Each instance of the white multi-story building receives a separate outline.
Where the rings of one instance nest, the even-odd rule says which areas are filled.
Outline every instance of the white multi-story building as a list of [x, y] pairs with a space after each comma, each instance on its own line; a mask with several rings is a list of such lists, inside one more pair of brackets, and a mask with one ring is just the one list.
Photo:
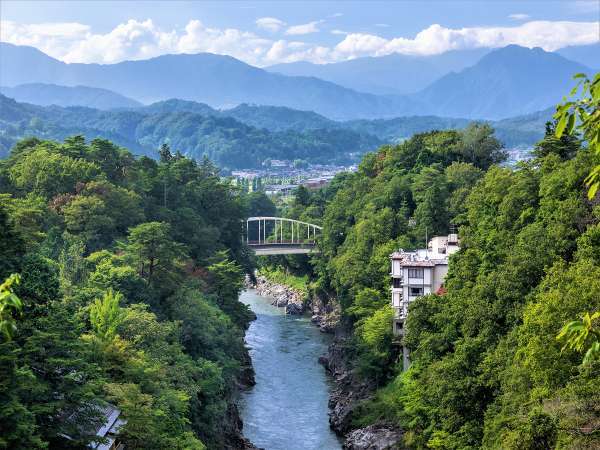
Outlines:
[[[409, 304], [417, 298], [432, 293], [438, 293], [443, 284], [446, 275], [448, 271], [448, 260], [449, 256], [459, 250], [457, 234], [450, 234], [446, 236], [436, 236], [429, 241], [427, 249], [418, 249], [414, 251], [407, 251], [401, 250], [391, 255], [391, 267], [392, 285], [391, 290], [394, 312], [393, 329], [394, 335], [400, 338], [404, 335], [404, 323], [408, 313]], [[402, 346], [404, 369], [408, 368], [409, 363], [407, 347]]]

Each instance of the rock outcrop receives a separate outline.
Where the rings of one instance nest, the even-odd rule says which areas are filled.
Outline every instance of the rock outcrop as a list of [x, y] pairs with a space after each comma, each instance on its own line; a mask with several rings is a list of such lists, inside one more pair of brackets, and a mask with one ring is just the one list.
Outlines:
[[402, 435], [400, 431], [385, 425], [371, 425], [366, 427], [354, 430], [347, 435], [344, 443], [343, 448], [347, 450], [383, 450], [402, 449], [403, 447], [401, 443]]
[[289, 287], [269, 281], [265, 276], [257, 275], [255, 284], [251, 287], [254, 287], [259, 295], [272, 298], [271, 304], [278, 307], [285, 307], [287, 314], [302, 314], [306, 310], [308, 297], [305, 293], [304, 293]]
[[339, 302], [337, 300], [330, 298], [325, 301], [320, 297], [316, 295], [312, 295], [309, 299], [309, 304], [312, 315], [310, 320], [317, 325], [322, 332], [329, 333], [333, 333], [340, 319], [341, 313]]
[[335, 338], [329, 348], [327, 356], [323, 356], [319, 360], [329, 372], [335, 381], [335, 386], [330, 395], [329, 402], [330, 411], [329, 416], [330, 427], [338, 434], [345, 437], [344, 449], [357, 450], [368, 449], [372, 450], [395, 449], [402, 449], [401, 442], [402, 434], [400, 430], [387, 424], [378, 424], [358, 429], [352, 429], [352, 413], [359, 403], [372, 395], [376, 388], [375, 384], [359, 377], [355, 374], [352, 363], [348, 358], [350, 343], [351, 325], [339, 323], [335, 331]]

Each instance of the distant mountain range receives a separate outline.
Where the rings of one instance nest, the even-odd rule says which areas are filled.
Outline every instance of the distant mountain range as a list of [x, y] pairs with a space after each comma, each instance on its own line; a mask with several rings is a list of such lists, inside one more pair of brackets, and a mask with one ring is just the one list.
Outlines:
[[[0, 43], [0, 83], [6, 87], [29, 83], [45, 83], [69, 86], [78, 85], [107, 89], [140, 102], [147, 103], [175, 98], [205, 103], [214, 108], [230, 108], [242, 104], [267, 105], [314, 112], [334, 120], [389, 118], [413, 115], [432, 115], [473, 119], [498, 119], [535, 112], [554, 105], [572, 86], [571, 76], [578, 72], [592, 73], [591, 69], [555, 53], [513, 46], [487, 52], [450, 52], [437, 58], [423, 59], [398, 56], [356, 60], [329, 67], [340, 83], [367, 83], [362, 88], [380, 90], [377, 92], [405, 92], [422, 87], [424, 79], [428, 86], [413, 95], [380, 95], [365, 93], [311, 76], [289, 76], [271, 72], [287, 70], [281, 66], [264, 70], [246, 64], [231, 57], [211, 54], [179, 55], [166, 55], [142, 61], [129, 61], [110, 65], [88, 64], [65, 64], [33, 48]], [[457, 70], [430, 82], [446, 70]], [[246, 107], [247, 120], [252, 115]]]
[[[450, 128], [462, 128], [469, 124], [469, 119], [455, 119], [426, 116], [403, 117], [392, 119], [365, 120], [337, 122], [309, 111], [300, 111], [282, 107], [244, 105], [228, 110], [216, 110], [207, 105], [189, 101], [169, 100], [142, 107], [105, 111], [83, 107], [38, 106], [19, 102], [0, 95], [0, 157], [5, 157], [17, 140], [30, 136], [62, 140], [70, 135], [82, 134], [88, 139], [99, 137], [109, 139], [141, 155], [156, 157], [159, 146], [165, 143], [189, 156], [199, 159], [206, 155], [224, 169], [259, 167], [265, 159], [302, 159], [314, 163], [349, 163], [357, 161], [362, 154], [383, 144], [401, 141], [418, 132]], [[551, 117], [552, 109], [533, 115], [492, 123], [496, 128], [496, 134], [508, 146], [530, 146], [543, 136], [543, 123]]]
[[525, 114], [544, 109], [559, 102], [563, 96], [567, 95], [574, 83], [573, 75], [580, 72], [591, 74], [592, 70], [585, 66], [566, 59], [558, 54], [547, 52], [539, 48], [529, 49], [513, 45], [488, 53], [476, 64], [460, 72], [446, 75], [418, 94], [419, 98], [425, 103], [433, 106], [434, 114], [442, 116], [453, 116], [473, 118], [503, 118], [515, 115]]
[[477, 49], [475, 50], [451, 51], [439, 55], [425, 56], [413, 56], [398, 54], [394, 54], [378, 57], [364, 57], [342, 62], [326, 64], [315, 64], [303, 61], [299, 62], [279, 64], [268, 67], [265, 70], [290, 76], [308, 76], [315, 77], [341, 85], [358, 91], [381, 95], [402, 95], [415, 93], [423, 89], [436, 80], [450, 72], [457, 72], [477, 63], [491, 49]]
[[600, 70], [600, 42], [595, 44], [578, 46], [570, 46], [557, 50], [556, 53], [566, 58], [596, 70]]
[[106, 89], [78, 86], [71, 87], [40, 83], [29, 83], [11, 87], [4, 87], [0, 86], [0, 93], [21, 102], [30, 103], [45, 106], [53, 105], [64, 106], [79, 106], [83, 105], [93, 108], [104, 110], [118, 108], [129, 108], [142, 106], [142, 104], [136, 101]]
[[361, 93], [313, 77], [290, 77], [272, 73], [249, 65], [231, 57], [206, 53], [166, 55], [146, 60], [125, 62], [107, 65], [91, 64], [65, 64], [33, 48], [0, 43], [0, 84], [8, 86], [34, 82], [59, 84], [68, 86], [81, 85], [108, 89], [144, 103], [176, 98], [207, 103], [214, 107], [232, 107], [242, 103], [250, 103], [289, 107], [302, 110], [312, 110], [332, 118], [389, 117], [400, 111], [417, 109], [417, 105], [409, 98], [379, 96]]

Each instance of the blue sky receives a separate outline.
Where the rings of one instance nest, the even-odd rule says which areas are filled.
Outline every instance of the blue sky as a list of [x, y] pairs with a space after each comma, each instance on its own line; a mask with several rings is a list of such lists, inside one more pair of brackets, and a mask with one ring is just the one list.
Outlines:
[[568, 45], [580, 45], [600, 41], [600, 1], [484, 1], [396, 1], [392, 2], [242, 1], [227, 2], [189, 1], [62, 1], [25, 1], [3, 0], [1, 4], [1, 19], [0, 40], [17, 44], [34, 46], [59, 59], [69, 62], [116, 62], [127, 59], [140, 59], [167, 53], [208, 51], [230, 55], [259, 66], [301, 60], [323, 63], [350, 59], [362, 56], [377, 56], [395, 52], [409, 54], [434, 54], [453, 49], [502, 46], [512, 43], [528, 46], [541, 46], [549, 50]]

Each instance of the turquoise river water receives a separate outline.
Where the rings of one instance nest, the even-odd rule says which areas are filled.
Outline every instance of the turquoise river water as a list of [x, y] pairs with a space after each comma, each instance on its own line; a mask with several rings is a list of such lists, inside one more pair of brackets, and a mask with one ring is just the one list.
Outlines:
[[247, 330], [246, 338], [256, 375], [256, 385], [248, 391], [243, 393], [239, 404], [244, 427], [244, 435], [258, 447], [270, 450], [338, 450], [342, 446], [328, 425], [328, 398], [331, 386], [324, 368], [318, 362], [318, 356], [325, 354], [331, 337], [322, 333], [305, 317], [285, 315], [284, 309], [271, 306], [267, 298], [260, 296], [252, 289], [241, 293], [240, 301], [250, 306], [258, 317]]

